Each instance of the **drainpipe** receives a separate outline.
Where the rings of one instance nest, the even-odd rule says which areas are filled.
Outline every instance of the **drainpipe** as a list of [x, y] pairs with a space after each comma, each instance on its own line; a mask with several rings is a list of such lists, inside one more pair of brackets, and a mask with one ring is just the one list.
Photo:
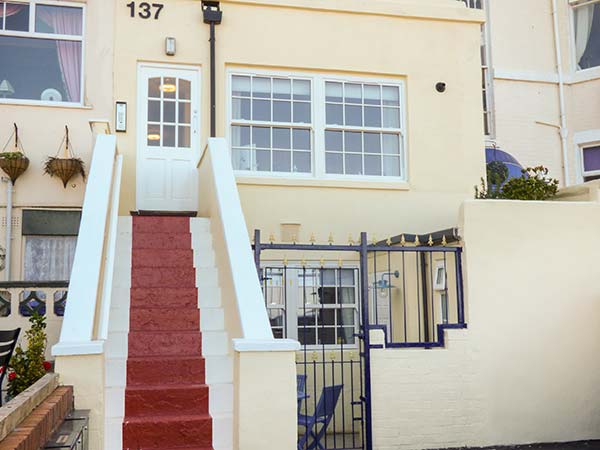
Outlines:
[[12, 232], [12, 218], [13, 196], [14, 191], [12, 181], [8, 178], [3, 177], [2, 180], [3, 182], [7, 183], [7, 189], [6, 193], [7, 197], [6, 212], [6, 233], [5, 256], [5, 281], [11, 281], [11, 254]]
[[210, 137], [216, 137], [216, 85], [215, 62], [215, 25], [221, 24], [222, 18], [222, 12], [218, 1], [212, 1], [206, 0], [202, 2], [203, 14], [203, 22], [210, 25], [210, 99], [211, 104], [210, 107]]
[[565, 186], [570, 186], [569, 175], [568, 150], [568, 131], [567, 124], [565, 103], [564, 82], [560, 41], [557, 0], [552, 0], [552, 9], [555, 47], [557, 66], [559, 93], [560, 123], [559, 134], [560, 134], [562, 150], [562, 159], [563, 173]]

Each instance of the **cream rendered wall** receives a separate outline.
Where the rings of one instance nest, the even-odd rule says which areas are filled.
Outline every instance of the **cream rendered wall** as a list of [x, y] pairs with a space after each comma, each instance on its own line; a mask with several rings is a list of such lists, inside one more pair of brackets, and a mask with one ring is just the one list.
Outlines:
[[[488, 1], [491, 31], [491, 49], [494, 78], [494, 110], [496, 118], [496, 130], [495, 141], [500, 147], [513, 155], [525, 166], [542, 164], [548, 167], [552, 176], [557, 178], [564, 184], [562, 146], [559, 132], [560, 120], [558, 75], [552, 11], [552, 0], [542, 0], [526, 2], [515, 0], [504, 0], [500, 2]], [[569, 184], [582, 183], [577, 133], [599, 130], [600, 110], [599, 105], [600, 68], [578, 71], [575, 64], [573, 19], [571, 8], [566, 1], [557, 0], [559, 40], [562, 56], [561, 60], [564, 82], [568, 164], [569, 168]], [[595, 139], [589, 143], [598, 143]]]
[[600, 389], [597, 382], [600, 365], [597, 356], [600, 346], [597, 336], [600, 308], [596, 281], [600, 274], [593, 249], [600, 245], [600, 234], [596, 226], [600, 220], [600, 202], [524, 202], [471, 200], [463, 204], [461, 226], [465, 249], [465, 284], [468, 306], [467, 317], [468, 329], [447, 331], [447, 348], [431, 350], [373, 350], [372, 355], [374, 444], [377, 449], [418, 449], [586, 440], [600, 438]]
[[[338, 240], [363, 230], [382, 236], [396, 234], [401, 229], [420, 231], [452, 226], [457, 222], [457, 207], [462, 200], [469, 197], [483, 170], [483, 134], [479, 119], [481, 112], [479, 85], [479, 28], [482, 17], [480, 11], [468, 10], [455, 0], [438, 0], [426, 3], [409, 0], [394, 2], [372, 1], [367, 5], [358, 1], [347, 2], [294, 0], [278, 1], [227, 0], [221, 2], [224, 22], [216, 28], [217, 80], [217, 135], [226, 135], [227, 98], [225, 88], [227, 69], [235, 67], [310, 71], [406, 80], [409, 183], [325, 182], [319, 180], [297, 181], [241, 177], [238, 181], [241, 199], [249, 230], [260, 228], [267, 234], [273, 232], [278, 240], [281, 221], [301, 223], [299, 240], [307, 240], [312, 231], [323, 242], [331, 231]], [[157, 21], [129, 18], [129, 9], [123, 6], [116, 10], [116, 40], [127, 45], [117, 45], [115, 56], [115, 99], [129, 102], [128, 132], [119, 134], [119, 147], [125, 154], [124, 178], [126, 185], [121, 198], [122, 214], [135, 208], [136, 94], [137, 63], [143, 61], [200, 66], [202, 71], [201, 136], [203, 143], [208, 133], [209, 107], [208, 25], [203, 24], [200, 2], [180, 0], [168, 3]], [[163, 52], [165, 36], [177, 37], [177, 56], [167, 58]], [[438, 80], [448, 83], [448, 91], [442, 95], [433, 89]], [[461, 45], [440, 45], [450, 41]]]
[[[46, 157], [55, 155], [64, 136], [64, 127], [68, 124], [73, 147], [78, 156], [84, 160], [88, 169], [93, 145], [93, 136], [90, 130], [89, 121], [96, 119], [111, 120], [113, 113], [111, 96], [113, 87], [112, 79], [113, 27], [113, 3], [100, 0], [90, 0], [84, 1], [74, 0], [85, 5], [84, 69], [84, 101], [81, 107], [22, 105], [0, 102], [0, 145], [3, 146], [13, 131], [13, 122], [17, 123], [21, 140], [26, 154], [30, 160], [30, 168], [16, 181], [13, 202], [13, 220], [18, 219], [20, 224], [20, 207], [35, 207], [50, 208], [57, 207], [76, 208], [81, 206], [85, 188], [85, 184], [79, 175], [70, 181], [65, 190], [59, 178], [51, 178], [43, 173], [43, 164]], [[20, 226], [13, 227], [13, 267], [11, 271], [14, 279], [21, 278], [21, 245]], [[1, 183], [0, 188], [0, 216], [5, 217], [6, 195], [6, 183]], [[5, 242], [5, 226], [3, 221], [0, 230], [0, 237], [2, 248]]]

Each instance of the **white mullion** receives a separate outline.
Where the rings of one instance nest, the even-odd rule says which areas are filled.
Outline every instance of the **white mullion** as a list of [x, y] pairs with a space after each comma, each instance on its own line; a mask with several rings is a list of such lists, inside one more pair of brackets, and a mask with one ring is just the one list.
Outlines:
[[36, 31], [35, 27], [36, 9], [36, 4], [37, 3], [34, 2], [30, 3], [29, 12], [29, 32], [31, 33], [35, 33]]
[[316, 76], [313, 82], [312, 103], [311, 108], [312, 112], [313, 132], [313, 140], [312, 157], [314, 165], [311, 172], [313, 176], [320, 177], [325, 176], [325, 140], [326, 120], [325, 107], [326, 109], [325, 94], [325, 81], [320, 77]]

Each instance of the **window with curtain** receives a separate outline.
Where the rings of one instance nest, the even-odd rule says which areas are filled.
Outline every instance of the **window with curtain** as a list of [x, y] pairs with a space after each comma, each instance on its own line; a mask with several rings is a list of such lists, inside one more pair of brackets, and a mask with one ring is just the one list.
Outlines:
[[375, 80], [338, 77], [315, 73], [282, 74], [268, 73], [236, 73], [230, 76], [230, 136], [233, 168], [241, 174], [292, 176], [337, 179], [343, 178], [378, 179], [385, 177], [401, 181], [405, 179], [404, 161], [405, 157], [404, 98], [402, 82], [379, 82]]
[[25, 241], [24, 264], [24, 280], [29, 281], [60, 281], [69, 280], [71, 272], [77, 239], [77, 236], [26, 236]]
[[82, 58], [83, 36], [83, 8], [76, 6], [57, 6], [34, 2], [28, 3], [0, 1], [0, 99], [13, 100], [30, 100], [48, 102], [82, 103]]
[[578, 70], [587, 69], [600, 66], [600, 1], [578, 1], [572, 2], [573, 6], [575, 41], [575, 56]]

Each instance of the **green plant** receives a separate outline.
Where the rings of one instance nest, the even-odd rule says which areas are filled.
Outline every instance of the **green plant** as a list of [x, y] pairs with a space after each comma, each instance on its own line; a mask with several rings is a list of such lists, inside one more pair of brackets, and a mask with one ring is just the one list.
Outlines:
[[475, 186], [475, 199], [499, 199], [522, 200], [545, 200], [554, 197], [558, 191], [558, 180], [548, 177], [549, 170], [543, 166], [523, 168], [521, 177], [508, 180], [503, 184], [497, 182], [502, 174], [491, 174], [488, 170], [488, 184], [482, 177], [480, 187]]
[[15, 151], [17, 152], [1, 152], [0, 154], [0, 158], [2, 158], [8, 160], [12, 160], [21, 159], [25, 157], [25, 155], [21, 152]]
[[47, 370], [48, 364], [45, 360], [46, 340], [46, 326], [45, 317], [35, 313], [28, 319], [32, 327], [24, 334], [27, 341], [27, 349], [24, 350], [21, 345], [16, 348], [10, 362], [10, 367], [8, 375], [8, 394], [12, 399], [43, 377]]

